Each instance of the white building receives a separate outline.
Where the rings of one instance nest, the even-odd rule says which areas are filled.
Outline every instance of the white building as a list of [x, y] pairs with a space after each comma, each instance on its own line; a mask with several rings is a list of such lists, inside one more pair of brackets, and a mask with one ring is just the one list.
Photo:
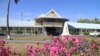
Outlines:
[[[9, 20], [10, 32], [12, 34], [16, 33], [23, 34], [38, 34], [51, 35], [49, 34], [58, 35], [62, 33], [62, 31], [65, 35], [66, 33], [64, 33], [63, 30], [64, 22], [66, 22], [68, 23], [64, 23], [68, 26], [64, 28], [68, 29], [67, 30], [68, 35], [69, 34], [82, 34], [82, 32], [87, 32], [95, 30], [100, 31], [100, 24], [96, 24], [84, 23], [80, 23], [68, 22], [69, 21], [68, 19], [64, 18], [60, 15], [54, 10], [53, 9], [51, 10], [45, 14], [42, 14], [36, 18], [34, 18], [36, 19], [31, 21], [19, 20]], [[7, 28], [6, 20], [2, 19], [2, 21], [0, 18], [0, 32], [2, 32], [6, 33], [6, 26]]]
[[[97, 31], [100, 32], [100, 24], [93, 24], [93, 23], [75, 23], [75, 22], [65, 22], [64, 29], [66, 29], [66, 31], [65, 30], [63, 30], [63, 32], [62, 35], [66, 35], [70, 33], [71, 35], [78, 35], [81, 34], [84, 35], [85, 34], [88, 35], [88, 33], [93, 32], [93, 31]], [[68, 31], [66, 32], [66, 31]], [[67, 32], [68, 32], [68, 33]], [[66, 33], [67, 33], [67, 34]]]
[[[65, 21], [68, 21], [68, 19], [64, 18], [58, 14], [55, 10], [51, 9], [53, 10], [51, 10], [45, 14], [42, 14], [36, 18], [34, 19], [36, 20], [31, 21], [17, 20], [8, 20], [10, 21], [9, 24], [10, 28], [10, 32], [13, 33], [17, 31], [17, 33], [27, 34], [25, 33], [30, 34], [38, 34], [51, 35], [49, 34], [58, 35], [62, 33], [62, 31], [63, 25]], [[1, 30], [0, 31], [6, 32], [6, 28], [7, 24], [6, 25], [6, 20], [1, 20], [0, 25]]]

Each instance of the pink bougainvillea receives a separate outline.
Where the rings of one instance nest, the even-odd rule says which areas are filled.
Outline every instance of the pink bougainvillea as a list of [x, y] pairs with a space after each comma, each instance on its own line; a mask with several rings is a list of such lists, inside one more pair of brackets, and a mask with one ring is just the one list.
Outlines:
[[[33, 46], [29, 47], [29, 48], [28, 52], [27, 50], [28, 56], [34, 55], [32, 56], [40, 56], [38, 55], [43, 56], [72, 56], [76, 54], [82, 55], [80, 54], [85, 53], [87, 53], [87, 50], [90, 48], [88, 44], [88, 40], [87, 42], [85, 38], [84, 40], [84, 37], [76, 36], [67, 36], [69, 35], [65, 36], [53, 37], [52, 35], [50, 36], [51, 40], [50, 42], [44, 43], [43, 49], [42, 47], [41, 49], [34, 47], [33, 49]], [[94, 49], [96, 49], [96, 51], [99, 46], [94, 42], [91, 44], [91, 48]]]
[[[77, 53], [78, 50], [77, 50], [79, 47], [84, 41], [82, 38], [73, 36], [62, 36], [56, 37], [54, 38], [51, 34], [50, 39], [51, 37], [51, 42], [45, 43], [43, 49], [39, 50], [37, 50], [39, 49], [35, 47], [35, 50], [32, 45], [31, 47], [27, 46], [29, 47], [28, 50], [29, 48], [28, 52], [29, 52], [28, 55], [29, 56], [30, 56], [31, 53], [35, 54], [34, 55], [34, 56], [38, 55], [36, 54], [40, 52], [41, 52], [40, 54], [40, 56], [42, 52], [43, 53], [45, 53], [43, 55], [45, 56], [46, 54], [52, 56], [70, 56], [76, 53]], [[43, 52], [40, 51], [45, 51]], [[29, 51], [29, 50], [30, 50], [31, 51]]]
[[59, 56], [59, 50], [57, 46], [52, 46], [50, 49], [50, 56]]
[[0, 56], [11, 56], [16, 55], [20, 56], [21, 55], [15, 52], [14, 51], [12, 48], [5, 46], [5, 41], [4, 40], [0, 40]]
[[[43, 47], [39, 47], [40, 45], [40, 43], [36, 43], [36, 45], [30, 44], [28, 44], [26, 49], [28, 49], [26, 51], [27, 55], [25, 56], [73, 56], [77, 55], [82, 56], [83, 55], [84, 56], [88, 56], [84, 54], [87, 54], [89, 50], [91, 53], [97, 52], [97, 54], [99, 50], [100, 52], [100, 45], [98, 44], [94, 41], [88, 42], [84, 37], [76, 36], [71, 36], [65, 35], [67, 36], [63, 36], [53, 37], [52, 35], [50, 36], [51, 40], [48, 42], [43, 43]], [[14, 56], [15, 55], [20, 56], [20, 54], [15, 53], [13, 49], [14, 48], [8, 47], [4, 44], [6, 44], [4, 40], [0, 40], [0, 56]], [[91, 55], [87, 55], [89, 56], [91, 56]], [[93, 55], [95, 55], [94, 53]]]

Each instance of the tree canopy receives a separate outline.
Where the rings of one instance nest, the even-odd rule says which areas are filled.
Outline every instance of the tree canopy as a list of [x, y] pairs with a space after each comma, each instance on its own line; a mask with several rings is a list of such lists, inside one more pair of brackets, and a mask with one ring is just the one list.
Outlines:
[[83, 23], [93, 23], [100, 24], [100, 19], [96, 18], [91, 19], [93, 20], [88, 19], [84, 19], [82, 18], [80, 19], [76, 22]]

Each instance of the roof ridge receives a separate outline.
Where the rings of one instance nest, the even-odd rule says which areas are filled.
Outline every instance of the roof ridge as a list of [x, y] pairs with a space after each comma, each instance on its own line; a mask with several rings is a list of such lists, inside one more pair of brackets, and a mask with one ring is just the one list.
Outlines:
[[50, 10], [50, 11], [45, 14], [45, 16], [46, 16], [52, 12], [53, 11], [56, 15], [57, 16], [61, 18], [63, 17], [59, 14], [53, 9]]

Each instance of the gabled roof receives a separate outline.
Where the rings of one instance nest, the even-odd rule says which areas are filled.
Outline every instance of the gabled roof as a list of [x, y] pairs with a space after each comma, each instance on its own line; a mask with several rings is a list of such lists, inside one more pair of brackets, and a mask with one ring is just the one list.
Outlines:
[[68, 25], [74, 28], [81, 29], [100, 29], [100, 24], [96, 24], [88, 23], [80, 23], [68, 22]]
[[41, 15], [37, 17], [40, 18], [42, 17], [43, 18], [64, 18], [62, 16], [57, 13], [54, 9], [51, 9], [50, 11], [45, 14], [41, 14]]

